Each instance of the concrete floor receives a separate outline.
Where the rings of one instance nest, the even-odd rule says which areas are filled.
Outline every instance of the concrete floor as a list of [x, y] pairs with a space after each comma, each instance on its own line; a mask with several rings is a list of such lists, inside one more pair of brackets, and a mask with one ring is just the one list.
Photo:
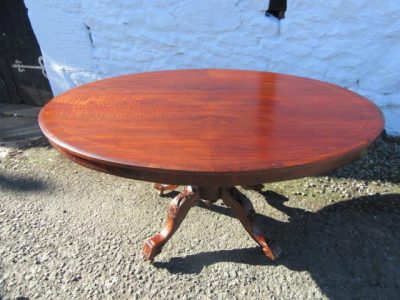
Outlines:
[[0, 103], [0, 141], [12, 141], [39, 137], [42, 136], [40, 129], [37, 122], [37, 117], [41, 108], [41, 107], [27, 105], [21, 104], [10, 104]]
[[0, 110], [0, 284], [0, 299], [82, 299], [314, 299], [397, 299], [400, 293], [400, 147], [398, 139], [378, 140], [366, 157], [337, 171], [319, 176], [284, 182], [266, 184], [262, 193], [242, 190], [239, 196], [251, 199], [258, 213], [257, 217], [267, 235], [278, 241], [283, 251], [278, 261], [272, 263], [266, 259], [229, 210], [219, 202], [208, 208], [204, 206], [194, 207], [178, 231], [152, 265], [142, 260], [141, 251], [144, 240], [161, 229], [165, 220], [166, 208], [174, 193], [161, 197], [153, 190], [151, 183], [129, 180], [101, 173], [81, 167], [61, 156], [41, 137], [36, 122], [37, 108], [10, 107]]

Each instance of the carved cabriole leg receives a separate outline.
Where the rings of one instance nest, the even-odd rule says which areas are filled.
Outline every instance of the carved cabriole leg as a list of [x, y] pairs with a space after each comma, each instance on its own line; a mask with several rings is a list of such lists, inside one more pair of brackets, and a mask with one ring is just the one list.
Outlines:
[[155, 183], [154, 186], [155, 189], [159, 191], [160, 196], [163, 195], [164, 191], [174, 190], [179, 186], [177, 185], [170, 185]]
[[264, 253], [269, 259], [273, 260], [277, 259], [281, 251], [277, 243], [272, 240], [268, 241], [258, 226], [255, 219], [255, 212], [252, 203], [247, 199], [235, 199], [233, 195], [235, 191], [234, 187], [230, 188], [224, 188], [222, 195], [222, 199], [225, 204], [232, 209], [239, 219], [246, 230], [251, 236], [262, 248]]
[[143, 252], [144, 258], [148, 260], [153, 261], [155, 256], [157, 256], [161, 252], [162, 248], [172, 236], [178, 228], [183, 220], [186, 216], [188, 212], [191, 207], [196, 205], [200, 198], [197, 188], [193, 188], [189, 186], [184, 189], [184, 191], [174, 198], [171, 202], [168, 209], [167, 220], [166, 224], [163, 230], [146, 241], [144, 245]]

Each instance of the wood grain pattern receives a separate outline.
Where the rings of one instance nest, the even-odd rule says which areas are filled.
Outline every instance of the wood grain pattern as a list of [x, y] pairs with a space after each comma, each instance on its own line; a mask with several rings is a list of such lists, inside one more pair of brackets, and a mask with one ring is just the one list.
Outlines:
[[367, 148], [381, 133], [384, 123], [383, 116], [376, 106], [361, 96], [334, 85], [310, 79], [274, 73], [234, 70], [207, 69], [203, 70], [180, 70], [143, 73], [111, 78], [81, 86], [56, 97], [41, 110], [39, 123], [44, 133], [53, 145], [65, 155], [86, 166], [109, 173], [141, 180], [171, 184], [234, 186], [243, 184], [249, 185], [313, 175], [339, 167], [364, 154]]

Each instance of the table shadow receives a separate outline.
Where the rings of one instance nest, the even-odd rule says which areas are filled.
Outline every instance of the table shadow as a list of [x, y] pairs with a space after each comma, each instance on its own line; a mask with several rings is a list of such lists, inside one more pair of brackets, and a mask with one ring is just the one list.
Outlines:
[[[400, 194], [375, 195], [356, 198], [330, 205], [316, 212], [309, 212], [286, 205], [289, 200], [285, 197], [276, 193], [269, 191], [262, 192], [268, 204], [286, 214], [289, 218], [289, 222], [282, 222], [263, 215], [258, 214], [257, 219], [269, 237], [273, 238], [279, 242], [283, 252], [280, 258], [274, 262], [267, 260], [258, 247], [239, 249], [204, 252], [180, 258], [176, 257], [167, 262], [154, 262], [155, 267], [167, 269], [170, 273], [187, 273], [198, 274], [206, 267], [216, 263], [225, 262], [231, 262], [252, 265], [267, 266], [282, 265], [293, 271], [305, 271], [309, 272], [322, 291], [330, 298], [344, 298], [391, 299], [400, 293]], [[228, 216], [232, 216], [229, 208], [216, 205], [202, 207]], [[246, 197], [241, 192], [239, 197]], [[242, 234], [247, 234], [244, 229]]]
[[43, 190], [47, 188], [48, 188], [48, 183], [44, 182], [44, 181], [33, 178], [28, 177], [12, 176], [8, 176], [0, 174], [0, 189], [12, 190], [14, 191], [21, 192], [25, 192]]
[[0, 137], [0, 146], [16, 149], [24, 151], [33, 148], [43, 148], [48, 149], [52, 148], [52, 147], [46, 138], [42, 135], [41, 136], [35, 137], [27, 137], [18, 139], [18, 137], [12, 137], [8, 139], [1, 139]]

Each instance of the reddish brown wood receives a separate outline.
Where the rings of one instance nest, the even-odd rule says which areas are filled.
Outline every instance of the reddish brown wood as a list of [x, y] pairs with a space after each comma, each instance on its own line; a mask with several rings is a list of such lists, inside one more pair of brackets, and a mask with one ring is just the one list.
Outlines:
[[171, 191], [176, 189], [177, 187], [178, 189], [178, 185], [170, 185], [155, 183], [154, 186], [155, 189], [159, 191], [160, 196], [164, 194], [165, 191]]
[[[260, 189], [259, 183], [297, 178], [316, 174], [339, 167], [364, 154], [367, 148], [381, 133], [384, 123], [382, 115], [377, 107], [361, 96], [331, 84], [299, 77], [273, 73], [232, 70], [180, 70], [137, 74], [107, 79], [82, 86], [56, 97], [41, 110], [39, 124], [52, 145], [65, 156], [84, 166], [115, 175], [154, 182], [165, 182], [169, 190], [180, 184], [200, 186], [195, 188], [188, 187], [171, 202], [166, 227], [146, 242], [143, 251], [146, 259], [153, 260], [180, 225], [190, 208], [202, 199], [209, 204], [221, 198], [235, 212], [245, 228], [270, 259], [275, 259], [280, 253], [279, 247], [267, 239], [257, 226], [252, 204], [246, 200], [238, 200], [233, 197], [234, 189], [227, 186], [244, 185], [248, 188]], [[155, 185], [160, 190], [166, 190], [164, 185]]]
[[279, 245], [273, 240], [268, 240], [260, 228], [255, 217], [255, 211], [251, 202], [246, 198], [235, 198], [233, 194], [235, 193], [235, 187], [223, 189], [222, 198], [223, 202], [229, 207], [231, 207], [234, 212], [237, 216], [246, 230], [255, 241], [261, 246], [264, 253], [269, 259], [274, 260], [278, 258], [281, 252]]
[[163, 230], [146, 241], [142, 252], [145, 259], [152, 261], [161, 251], [164, 246], [177, 230], [190, 209], [200, 201], [206, 201], [210, 204], [221, 198], [226, 205], [232, 209], [246, 230], [255, 241], [261, 246], [263, 251], [267, 258], [274, 260], [278, 258], [281, 252], [280, 248], [276, 242], [272, 240], [268, 240], [258, 225], [255, 216], [255, 212], [252, 203], [246, 198], [238, 198], [234, 196], [236, 189], [233, 187], [197, 187], [187, 186], [182, 193], [181, 193], [172, 200], [168, 208], [167, 219], [166, 224]]
[[39, 122], [44, 133], [51, 143], [65, 155], [86, 166], [112, 174], [142, 180], [172, 184], [218, 185], [222, 186], [251, 185], [312, 175], [334, 169], [361, 156], [382, 131], [384, 121], [381, 112], [373, 104], [357, 94], [327, 83], [283, 74], [232, 70], [184, 70], [144, 73], [112, 78], [81, 86], [54, 98], [41, 112]]
[[198, 189], [189, 186], [184, 189], [184, 191], [177, 196], [172, 200], [168, 209], [167, 217], [167, 221], [165, 226], [163, 230], [146, 241], [143, 248], [143, 255], [146, 260], [153, 261], [155, 256], [161, 252], [162, 248], [172, 236], [178, 228], [192, 206], [196, 205], [200, 198], [200, 195]]

